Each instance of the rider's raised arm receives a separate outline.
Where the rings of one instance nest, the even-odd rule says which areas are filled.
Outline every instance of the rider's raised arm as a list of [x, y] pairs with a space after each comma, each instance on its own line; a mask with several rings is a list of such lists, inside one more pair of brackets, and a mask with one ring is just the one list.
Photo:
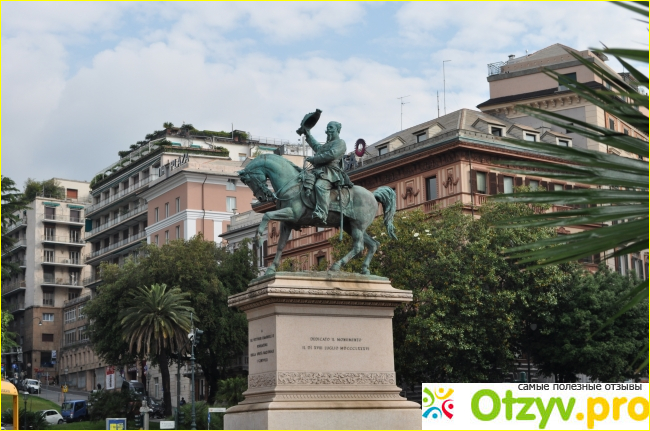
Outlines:
[[309, 129], [305, 129], [305, 134], [306, 140], [308, 144], [314, 151], [314, 153], [318, 153], [318, 151], [322, 145], [312, 136]]

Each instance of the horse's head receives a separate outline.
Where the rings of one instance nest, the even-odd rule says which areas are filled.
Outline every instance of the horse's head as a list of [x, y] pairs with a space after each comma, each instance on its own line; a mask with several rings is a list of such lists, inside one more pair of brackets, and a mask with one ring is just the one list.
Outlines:
[[261, 202], [273, 201], [277, 199], [276, 195], [266, 186], [266, 174], [260, 170], [255, 169], [251, 170], [247, 168], [237, 172], [241, 181], [249, 187], [253, 192], [256, 199]]

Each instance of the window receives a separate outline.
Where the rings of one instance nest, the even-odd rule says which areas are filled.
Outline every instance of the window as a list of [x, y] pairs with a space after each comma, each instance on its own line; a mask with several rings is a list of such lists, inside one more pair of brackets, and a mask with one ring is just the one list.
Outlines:
[[437, 191], [437, 179], [435, 176], [426, 179], [426, 187], [427, 199], [428, 201], [432, 200], [437, 199], [438, 196]]
[[321, 267], [321, 263], [322, 263], [326, 261], [326, 257], [324, 256], [320, 256], [316, 258], [317, 262], [317, 266]]
[[175, 238], [177, 239], [180, 239], [180, 226], [176, 226], [175, 229], [175, 236], [176, 234]]
[[388, 145], [385, 145], [385, 146], [378, 148], [378, 155], [380, 155], [380, 156], [388, 153]]
[[45, 323], [45, 321], [52, 322], [54, 321], [54, 314], [52, 313], [43, 313], [43, 315], [42, 319]]
[[176, 211], [176, 213], [179, 213], [181, 209], [180, 201], [180, 197], [177, 197], [175, 201]]
[[236, 198], [234, 197], [227, 197], [226, 200], [226, 211], [228, 212], [232, 212], [236, 210]]
[[43, 292], [43, 305], [46, 306], [54, 306], [54, 290], [52, 289], [45, 289], [44, 287]]
[[533, 191], [538, 190], [539, 186], [539, 181], [537, 180], [530, 180], [529, 183], [529, 187], [531, 191]]
[[77, 210], [70, 210], [70, 221], [73, 222], [77, 222], [77, 223], [82, 221], [81, 218], [81, 211]]
[[78, 335], [77, 339], [80, 341], [87, 341], [89, 338], [88, 332], [86, 331], [86, 327], [85, 325], [78, 328]]
[[165, 218], [169, 217], [169, 203], [165, 203]]
[[535, 142], [536, 140], [536, 135], [534, 134], [528, 133], [524, 133], [524, 140], [527, 141]]
[[77, 265], [81, 264], [80, 263], [80, 252], [76, 251], [69, 251], [69, 263]]
[[76, 321], [76, 308], [72, 308], [67, 310], [64, 313], [64, 324], [67, 324], [72, 323]]
[[570, 146], [568, 140], [558, 139], [558, 144], [559, 146], [568, 147]]
[[560, 191], [564, 190], [564, 186], [561, 184], [554, 184], [554, 191]]
[[54, 226], [52, 225], [45, 225], [44, 230], [44, 239], [47, 241], [54, 241], [56, 238], [56, 231]]
[[154, 242], [157, 246], [159, 243], [159, 237], [160, 236], [156, 235], [154, 237]]
[[83, 314], [83, 310], [85, 306], [86, 305], [79, 305], [77, 309], [77, 315], [78, 315], [77, 319], [80, 320], [85, 318], [85, 314]]
[[611, 130], [615, 130], [616, 129], [615, 126], [615, 120], [610, 118], [609, 121], [609, 127]]
[[158, 377], [154, 377], [154, 391], [153, 398], [159, 398], [159, 387], [160, 389], [159, 379]]
[[503, 177], [504, 193], [508, 194], [514, 192], [514, 177], [505, 176]]
[[236, 190], [236, 186], [235, 182], [236, 180], [229, 179], [226, 184], [226, 190], [230, 191], [234, 191]]
[[157, 222], [159, 221], [159, 209], [157, 206], [154, 210], [154, 221]]
[[500, 137], [503, 136], [503, 129], [499, 127], [497, 127], [491, 126], [490, 130], [492, 135]]
[[73, 344], [76, 340], [76, 331], [74, 328], [73, 330], [65, 331], [64, 334], [64, 345], [66, 345]]
[[483, 194], [487, 194], [487, 190], [486, 183], [487, 185], [486, 177], [486, 173], [484, 172], [476, 172], [477, 192]]
[[416, 142], [421, 142], [427, 139], [427, 134], [425, 133], [421, 133], [416, 135]]
[[54, 340], [54, 334], [49, 334], [43, 333], [42, 336], [42, 342], [53, 342]]
[[629, 135], [629, 130], [624, 128], [624, 133], [625, 135]]
[[78, 197], [78, 190], [74, 189], [66, 189], [66, 198], [73, 199], [77, 199]]
[[[564, 77], [572, 81], [578, 82], [577, 81], [577, 75], [574, 71], [573, 73], [563, 74]], [[562, 84], [558, 86], [558, 91], [561, 91], [568, 90], [571, 85], [572, 84], [568, 84], [566, 85]]]
[[169, 244], [169, 230], [168, 230], [166, 231], [165, 232], [165, 244]]
[[627, 275], [629, 270], [627, 254], [622, 256], [615, 257], [617, 265], [617, 271], [622, 275]]
[[56, 219], [56, 215], [55, 208], [53, 207], [45, 207], [45, 219], [50, 220], [54, 220]]
[[44, 250], [44, 262], [54, 262], [54, 250]]
[[248, 156], [244, 153], [239, 153], [238, 156], [239, 157], [239, 161], [245, 161], [247, 157]]

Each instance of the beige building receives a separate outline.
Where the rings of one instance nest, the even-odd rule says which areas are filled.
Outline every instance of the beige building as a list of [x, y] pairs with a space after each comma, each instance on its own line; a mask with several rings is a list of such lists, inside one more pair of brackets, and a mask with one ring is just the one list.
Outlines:
[[[85, 222], [85, 210], [90, 201], [89, 183], [56, 178], [62, 189], [61, 195], [56, 197], [38, 196], [21, 215], [20, 221], [9, 228], [7, 235], [17, 240], [12, 248], [3, 252], [2, 259], [16, 262], [20, 269], [19, 274], [2, 284], [2, 307], [15, 315], [9, 330], [18, 333], [20, 347], [3, 356], [8, 372], [23, 371], [29, 378], [54, 378], [58, 373], [57, 362], [60, 358], [63, 342], [63, 308], [68, 301], [73, 301], [85, 294], [82, 280], [87, 270], [84, 260], [88, 247], [83, 237], [83, 229]], [[86, 336], [82, 331], [80, 337]]]

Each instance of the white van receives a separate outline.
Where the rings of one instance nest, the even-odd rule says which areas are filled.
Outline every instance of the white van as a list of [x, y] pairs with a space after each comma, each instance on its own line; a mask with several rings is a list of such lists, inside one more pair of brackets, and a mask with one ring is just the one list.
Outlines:
[[23, 385], [24, 389], [30, 393], [35, 393], [40, 394], [41, 390], [41, 385], [40, 381], [33, 379], [26, 379], [23, 381]]

